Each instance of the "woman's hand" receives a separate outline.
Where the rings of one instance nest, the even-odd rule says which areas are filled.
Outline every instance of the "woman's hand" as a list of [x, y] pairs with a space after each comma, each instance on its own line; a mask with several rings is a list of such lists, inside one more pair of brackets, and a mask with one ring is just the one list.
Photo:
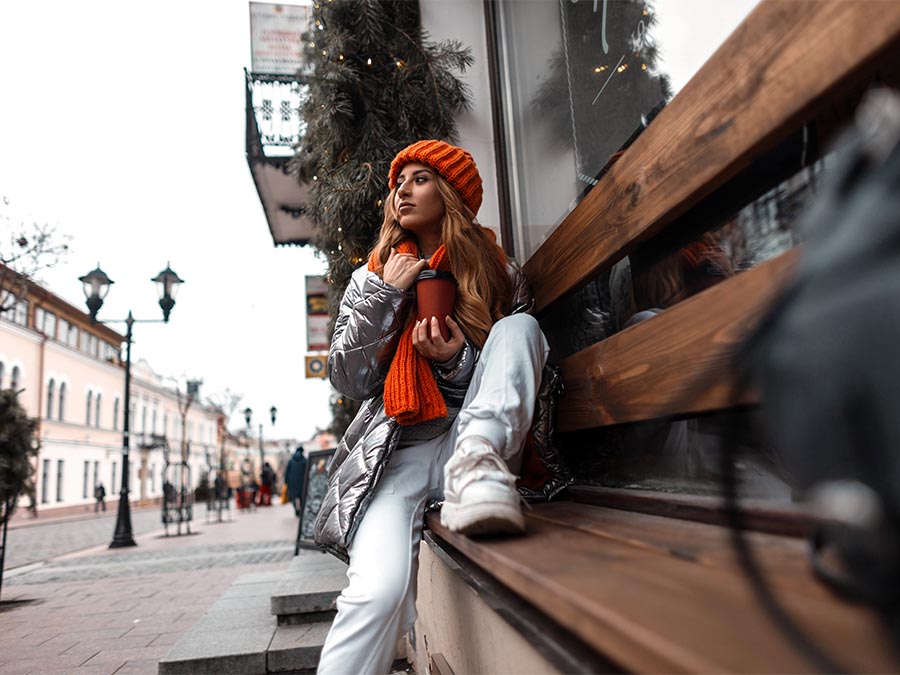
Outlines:
[[392, 248], [389, 257], [384, 266], [382, 277], [384, 282], [404, 291], [410, 289], [421, 271], [427, 268], [427, 261], [419, 259], [410, 254], [402, 253], [397, 253], [396, 249]]
[[445, 320], [450, 333], [450, 339], [445, 341], [440, 331], [437, 318], [433, 317], [416, 322], [413, 329], [412, 338], [413, 345], [420, 354], [437, 363], [442, 363], [448, 361], [459, 352], [465, 341], [463, 333], [459, 325], [453, 318], [448, 316]]

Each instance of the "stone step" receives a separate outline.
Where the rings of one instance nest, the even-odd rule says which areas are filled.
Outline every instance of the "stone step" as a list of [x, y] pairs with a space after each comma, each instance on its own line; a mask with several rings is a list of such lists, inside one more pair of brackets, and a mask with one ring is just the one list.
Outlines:
[[216, 600], [204, 616], [190, 630], [183, 634], [158, 665], [158, 675], [265, 675], [267, 671], [267, 651], [277, 628], [276, 621], [269, 611], [269, 600], [285, 572], [277, 571], [240, 576], [223, 595]]
[[295, 557], [281, 578], [278, 586], [271, 596], [270, 610], [273, 615], [278, 616], [278, 625], [288, 625], [329, 620], [334, 616], [336, 599], [348, 582], [346, 575], [347, 565], [330, 555], [313, 551], [306, 551]]
[[346, 584], [346, 566], [329, 555], [313, 551], [302, 551], [292, 561], [287, 570], [240, 576], [192, 628], [182, 636], [158, 665], [158, 675], [215, 675], [313, 672], [317, 665], [322, 646], [333, 619], [335, 599]]

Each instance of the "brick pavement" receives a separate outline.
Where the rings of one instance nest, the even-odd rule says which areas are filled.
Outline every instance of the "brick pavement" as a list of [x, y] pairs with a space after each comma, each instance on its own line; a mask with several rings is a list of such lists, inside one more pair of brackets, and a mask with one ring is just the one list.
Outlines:
[[0, 613], [0, 672], [6, 675], [53, 675], [57, 673], [93, 673], [105, 675], [156, 674], [158, 661], [184, 631], [188, 630], [239, 575], [287, 568], [297, 524], [290, 504], [236, 514], [232, 522], [206, 524], [202, 517], [193, 522], [194, 535], [165, 538], [154, 532], [136, 536], [137, 548], [108, 550], [105, 543], [97, 547], [57, 558], [37, 567], [14, 570], [5, 578]]

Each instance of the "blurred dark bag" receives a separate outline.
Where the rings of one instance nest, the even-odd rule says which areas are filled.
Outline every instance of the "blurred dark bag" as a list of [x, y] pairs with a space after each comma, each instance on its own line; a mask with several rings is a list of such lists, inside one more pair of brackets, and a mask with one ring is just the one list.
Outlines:
[[[812, 565], [822, 579], [878, 609], [900, 645], [900, 148], [900, 96], [891, 90], [872, 90], [858, 109], [854, 125], [840, 140], [833, 166], [827, 158], [830, 177], [801, 222], [807, 233], [795, 278], [746, 344], [740, 356], [761, 388], [763, 418], [788, 467], [826, 524], [813, 535]], [[838, 566], [825, 563], [828, 551], [838, 554]]]

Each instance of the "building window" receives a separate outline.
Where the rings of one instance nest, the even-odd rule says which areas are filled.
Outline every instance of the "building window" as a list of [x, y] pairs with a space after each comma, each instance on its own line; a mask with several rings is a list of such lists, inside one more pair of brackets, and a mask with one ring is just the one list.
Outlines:
[[59, 405], [58, 418], [61, 422], [65, 420], [65, 410], [66, 402], [67, 386], [65, 382], [61, 382], [59, 390]]
[[58, 324], [58, 331], [55, 339], [60, 342], [65, 342], [68, 337], [68, 333], [70, 325], [68, 321], [60, 317]]
[[99, 483], [99, 461], [94, 461], [93, 466], [93, 487], [97, 488], [96, 487]]
[[34, 322], [33, 329], [39, 332], [43, 332], [44, 325], [45, 319], [45, 310], [40, 307], [36, 307], [34, 313]]
[[119, 426], [119, 411], [120, 401], [119, 397], [114, 398], [113, 419], [113, 430], [118, 430]]
[[62, 502], [64, 498], [64, 460], [57, 460], [57, 472], [56, 478], [57, 482], [56, 487], [56, 502]]
[[49, 483], [50, 479], [50, 459], [44, 459], [42, 463], [42, 475], [41, 482], [42, 486], [41, 495], [41, 503], [45, 504], [49, 502], [50, 487]]
[[68, 330], [67, 343], [68, 346], [76, 350], [78, 346], [79, 334], [79, 330], [76, 325], [69, 324]]
[[5, 372], [5, 364], [2, 362], [0, 362], [0, 389], [2, 389], [3, 379]]
[[51, 339], [55, 339], [56, 335], [56, 331], [57, 319], [56, 315], [50, 312], [45, 312], [45, 316], [44, 320], [43, 329], [44, 334]]
[[142, 408], [141, 429], [141, 433], [146, 433], [147, 427], [147, 408], [145, 404]]
[[117, 462], [113, 460], [111, 467], [111, 474], [110, 487], [111, 485], [110, 493], [111, 495], [115, 494], [117, 488], [116, 486], [117, 466]]
[[19, 386], [20, 378], [20, 369], [18, 366], [14, 366], [11, 371], [10, 386], [10, 390], [17, 391]]
[[152, 427], [151, 432], [156, 435], [157, 427], [157, 410], [154, 408], [152, 412]]
[[99, 392], [96, 397], [95, 406], [95, 418], [94, 423], [95, 427], [100, 428], [101, 426], [101, 408], [102, 396]]
[[54, 409], [55, 395], [55, 390], [56, 386], [55, 379], [51, 378], [48, 383], [47, 388], [47, 397], [45, 414], [47, 419], [52, 419]]
[[87, 394], [86, 403], [86, 417], [85, 422], [86, 426], [90, 426], [92, 421], [93, 399], [93, 392], [89, 391]]
[[151, 463], [150, 468], [150, 492], [154, 494], [156, 490], [155, 483], [156, 473], [155, 471], [156, 465]]
[[90, 461], [84, 461], [83, 466], [83, 498], [86, 499], [89, 497], [89, 488], [90, 466]]
[[23, 299], [16, 302], [14, 310], [13, 321], [18, 324], [27, 327], [29, 302]]
[[163, 436], [168, 437], [169, 432], [168, 425], [169, 427], [168, 413], [164, 411], [163, 422], [163, 427], [162, 432]]

